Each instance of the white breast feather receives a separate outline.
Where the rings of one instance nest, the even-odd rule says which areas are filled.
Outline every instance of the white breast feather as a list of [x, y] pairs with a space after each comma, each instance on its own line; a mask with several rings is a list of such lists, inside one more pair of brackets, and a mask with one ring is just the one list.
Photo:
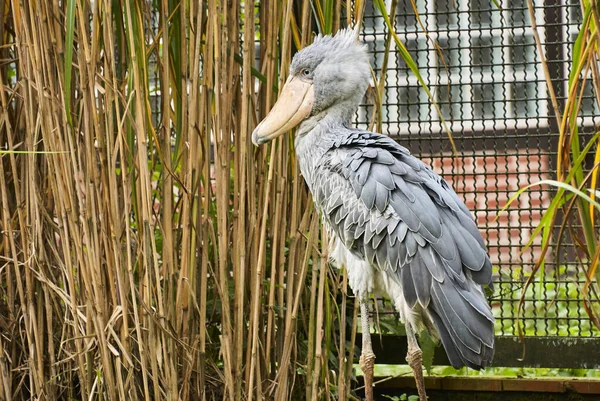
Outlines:
[[[338, 268], [345, 266], [347, 270], [349, 284], [354, 294], [362, 300], [367, 299], [370, 294], [387, 297], [393, 302], [395, 309], [400, 313], [400, 319], [402, 323], [410, 323], [415, 330], [420, 331], [423, 329], [423, 321], [421, 315], [421, 309], [418, 304], [412, 309], [407, 306], [405, 302], [400, 281], [396, 280], [387, 273], [371, 266], [369, 263], [354, 255], [350, 252], [335, 233], [328, 226], [327, 229], [330, 239], [329, 244], [329, 254], [330, 258]], [[325, 222], [325, 226], [329, 225]]]

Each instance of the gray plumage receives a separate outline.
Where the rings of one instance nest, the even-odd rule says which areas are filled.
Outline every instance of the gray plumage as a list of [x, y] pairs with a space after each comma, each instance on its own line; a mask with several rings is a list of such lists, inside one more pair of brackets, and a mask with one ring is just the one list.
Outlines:
[[423, 313], [435, 326], [452, 365], [458, 367], [482, 368], [490, 363], [493, 355], [493, 315], [479, 286], [491, 285], [492, 267], [477, 227], [467, 208], [447, 183], [422, 162], [411, 155], [407, 149], [385, 136], [342, 126], [329, 126], [318, 134], [319, 140], [306, 149], [299, 143], [299, 162], [323, 220], [333, 234], [340, 238], [349, 251], [401, 283], [404, 297], [411, 310], [418, 304]]
[[[364, 47], [355, 42], [355, 31], [341, 31], [333, 37], [317, 37], [314, 43], [296, 54], [290, 68], [290, 76], [282, 93], [288, 104], [279, 103], [253, 133], [254, 144], [264, 143], [299, 123], [296, 133], [295, 146], [301, 171], [309, 187], [324, 224], [332, 238], [331, 253], [334, 261], [347, 266], [350, 285], [361, 302], [361, 313], [369, 291], [390, 296], [406, 325], [409, 339], [409, 363], [417, 375], [419, 371], [420, 356], [414, 357], [411, 350], [419, 351], [413, 333], [425, 328], [440, 339], [454, 367], [468, 366], [479, 369], [489, 364], [493, 358], [494, 336], [494, 319], [483, 292], [483, 284], [491, 287], [492, 269], [483, 240], [468, 209], [448, 184], [405, 148], [384, 135], [351, 128], [349, 124], [367, 88], [370, 76], [370, 68]], [[363, 331], [368, 331], [368, 320], [363, 320]], [[424, 389], [419, 389], [420, 398], [425, 399]]]

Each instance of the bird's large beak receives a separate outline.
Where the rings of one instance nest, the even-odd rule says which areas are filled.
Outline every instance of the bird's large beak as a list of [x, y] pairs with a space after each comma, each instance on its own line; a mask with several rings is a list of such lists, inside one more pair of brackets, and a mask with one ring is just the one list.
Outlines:
[[267, 142], [277, 137], [295, 127], [304, 119], [308, 116], [312, 108], [314, 97], [313, 83], [305, 82], [295, 77], [289, 77], [285, 84], [277, 102], [262, 122], [254, 130], [252, 136], [252, 140], [255, 145], [259, 145]]

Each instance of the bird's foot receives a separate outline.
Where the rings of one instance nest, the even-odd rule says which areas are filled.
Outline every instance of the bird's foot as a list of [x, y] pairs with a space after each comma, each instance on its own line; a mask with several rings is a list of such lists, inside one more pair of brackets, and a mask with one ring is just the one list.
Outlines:
[[362, 353], [359, 360], [359, 364], [360, 366], [363, 371], [368, 370], [373, 371], [374, 363], [376, 357], [374, 353], [369, 351], [367, 351]]
[[359, 365], [363, 373], [364, 377], [365, 395], [365, 399], [368, 401], [373, 401], [373, 386], [374, 370], [375, 354], [371, 351], [362, 351], [359, 361]]
[[419, 349], [414, 349], [416, 350], [412, 350], [407, 353], [406, 360], [410, 367], [414, 369], [417, 365], [420, 369], [422, 366], [422, 351]]
[[413, 371], [418, 392], [420, 401], [427, 401], [427, 397], [424, 384], [424, 379], [422, 365], [422, 352], [419, 348], [411, 350], [407, 354], [406, 360]]

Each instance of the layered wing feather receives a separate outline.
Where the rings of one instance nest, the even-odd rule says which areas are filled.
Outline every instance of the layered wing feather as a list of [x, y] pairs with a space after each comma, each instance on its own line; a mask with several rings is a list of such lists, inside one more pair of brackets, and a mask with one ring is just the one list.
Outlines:
[[382, 135], [356, 130], [340, 133], [315, 168], [312, 179], [313, 197], [329, 224], [350, 251], [391, 275], [401, 283], [406, 303], [412, 308], [417, 304], [427, 312], [435, 325], [452, 364], [456, 366], [484, 367], [491, 361], [493, 354], [493, 317], [480, 285], [491, 285], [492, 267], [486, 252], [484, 242], [468, 209], [445, 181], [398, 143]]

